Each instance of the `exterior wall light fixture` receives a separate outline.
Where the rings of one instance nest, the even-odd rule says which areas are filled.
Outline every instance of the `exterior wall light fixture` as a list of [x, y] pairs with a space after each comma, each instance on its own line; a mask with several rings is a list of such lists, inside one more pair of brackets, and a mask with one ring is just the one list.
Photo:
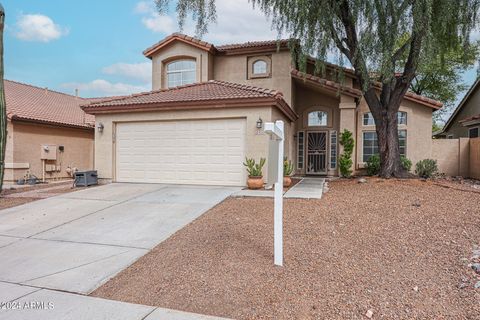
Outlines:
[[256, 123], [256, 127], [257, 129], [261, 129], [263, 125], [263, 120], [260, 118], [259, 118]]
[[104, 129], [104, 127], [103, 123], [98, 123], [97, 127], [98, 131], [98, 132], [102, 133]]

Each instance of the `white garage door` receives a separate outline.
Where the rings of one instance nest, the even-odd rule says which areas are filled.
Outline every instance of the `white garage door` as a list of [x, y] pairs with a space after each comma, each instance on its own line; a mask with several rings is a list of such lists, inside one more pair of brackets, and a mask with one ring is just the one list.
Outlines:
[[244, 185], [246, 175], [242, 163], [244, 159], [245, 145], [245, 119], [220, 119], [218, 120], [194, 120], [146, 122], [118, 123], [116, 127], [116, 181], [123, 182], [197, 184], [220, 185]]

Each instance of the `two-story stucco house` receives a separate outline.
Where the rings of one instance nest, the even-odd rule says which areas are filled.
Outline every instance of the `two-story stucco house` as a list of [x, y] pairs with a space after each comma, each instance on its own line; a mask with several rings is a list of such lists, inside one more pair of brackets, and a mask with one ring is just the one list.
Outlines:
[[[263, 133], [262, 123], [283, 119], [286, 130], [285, 148], [287, 157], [294, 162], [297, 175], [338, 175], [339, 133], [346, 129], [352, 131], [357, 139], [354, 157], [355, 170], [362, 169], [367, 159], [378, 151], [374, 122], [351, 70], [345, 70], [345, 80], [340, 83], [333, 80], [336, 66], [329, 65], [325, 78], [313, 76], [314, 61], [309, 62], [307, 73], [300, 72], [293, 61], [287, 41], [266, 41], [218, 46], [181, 34], [173, 34], [144, 51], [144, 55], [152, 61], [153, 91], [84, 106], [84, 111], [96, 116], [95, 161], [100, 177], [125, 182], [146, 182], [227, 185], [245, 185], [246, 173], [242, 163], [245, 157], [267, 157], [269, 137]], [[441, 107], [440, 103], [408, 92], [398, 114], [401, 152], [414, 162], [429, 157], [431, 153], [431, 134], [432, 112]]]

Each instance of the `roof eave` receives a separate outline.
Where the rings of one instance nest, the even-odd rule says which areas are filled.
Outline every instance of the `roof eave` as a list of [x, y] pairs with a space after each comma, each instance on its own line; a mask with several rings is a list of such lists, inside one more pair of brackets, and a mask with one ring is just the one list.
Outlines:
[[265, 97], [263, 98], [254, 98], [222, 99], [198, 101], [176, 102], [154, 103], [149, 103], [129, 105], [128, 104], [113, 106], [83, 106], [82, 108], [86, 113], [94, 115], [97, 114], [121, 113], [130, 112], [143, 112], [162, 111], [181, 110], [212, 109], [222, 108], [249, 107], [272, 106], [276, 107], [285, 114], [289, 120], [294, 121], [298, 119], [298, 115], [293, 111], [283, 99], [275, 97]]
[[45, 120], [35, 119], [23, 117], [15, 115], [11, 115], [9, 118], [11, 121], [20, 122], [34, 123], [38, 124], [42, 124], [59, 127], [66, 128], [71, 128], [87, 130], [94, 130], [94, 124], [90, 125], [87, 124], [83, 125], [71, 124]]

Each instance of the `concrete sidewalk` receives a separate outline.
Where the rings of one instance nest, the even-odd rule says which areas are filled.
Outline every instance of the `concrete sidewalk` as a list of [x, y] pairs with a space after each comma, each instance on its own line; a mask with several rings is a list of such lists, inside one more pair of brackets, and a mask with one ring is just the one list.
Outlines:
[[162, 320], [166, 319], [171, 320], [218, 320], [225, 319], [216, 317], [184, 312], [168, 309], [128, 303], [97, 298], [33, 287], [0, 282], [0, 319], [11, 320], [38, 320], [42, 319], [55, 320]]

